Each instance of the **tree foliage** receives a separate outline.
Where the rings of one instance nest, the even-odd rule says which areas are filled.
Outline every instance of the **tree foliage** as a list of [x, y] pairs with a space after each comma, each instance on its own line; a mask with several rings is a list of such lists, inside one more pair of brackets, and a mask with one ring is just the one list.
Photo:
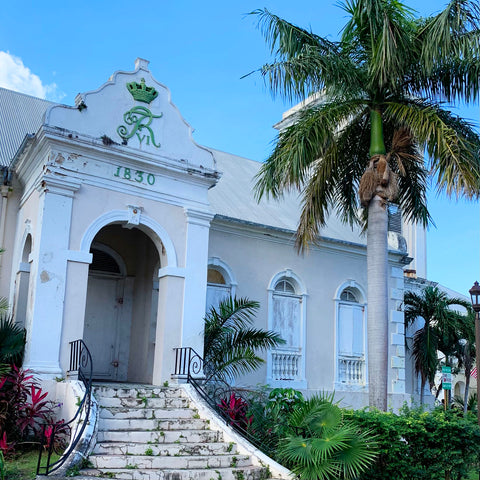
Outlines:
[[333, 402], [333, 395], [322, 395], [315, 396], [303, 402], [292, 411], [287, 420], [289, 431], [287, 436], [279, 441], [279, 460], [302, 480], [313, 480], [354, 479], [368, 468], [376, 456], [376, 448], [375, 437], [370, 429], [361, 429], [350, 421], [346, 421], [343, 415], [343, 410]]
[[[315, 240], [332, 211], [351, 224], [361, 221], [356, 193], [371, 154], [372, 138], [371, 112], [377, 112], [384, 127], [374, 142], [385, 145], [389, 167], [398, 177], [398, 201], [407, 220], [417, 221], [424, 225], [431, 221], [426, 202], [427, 176], [433, 176], [437, 189], [452, 195], [478, 197], [480, 181], [479, 153], [480, 139], [470, 123], [451, 113], [444, 106], [460, 100], [470, 103], [478, 99], [480, 87], [480, 7], [475, 0], [451, 0], [439, 14], [419, 19], [413, 10], [397, 0], [345, 0], [341, 5], [348, 18], [339, 41], [332, 41], [282, 19], [266, 9], [253, 11], [274, 59], [260, 70], [270, 91], [288, 100], [303, 101], [313, 93], [318, 95], [309, 98], [292, 125], [280, 132], [274, 149], [257, 176], [256, 191], [259, 198], [266, 194], [277, 198], [290, 189], [300, 190], [302, 197], [302, 207], [297, 233], [297, 245], [302, 250]], [[427, 165], [422, 159], [425, 149], [429, 156]]]
[[[423, 319], [423, 326], [414, 332], [412, 349], [415, 371], [421, 377], [421, 398], [423, 403], [423, 393], [426, 382], [430, 384], [431, 389], [434, 385], [434, 379], [439, 367], [438, 352], [442, 352], [448, 363], [454, 356], [459, 358], [459, 342], [467, 333], [464, 315], [458, 312], [458, 306], [469, 309], [470, 303], [460, 298], [451, 298], [437, 287], [428, 286], [419, 293], [407, 291], [404, 298], [405, 306], [404, 316], [406, 330], [418, 319]], [[469, 332], [470, 341], [473, 332]]]
[[478, 470], [478, 460], [480, 452], [480, 431], [474, 415], [468, 414], [465, 418], [459, 410], [444, 411], [440, 408], [430, 412], [424, 411], [420, 408], [411, 409], [404, 407], [398, 415], [388, 412], [360, 410], [348, 412], [345, 416], [361, 428], [375, 431], [379, 454], [373, 465], [364, 473], [359, 476], [357, 480], [444, 480], [448, 471], [449, 478], [458, 480], [467, 479], [471, 473]]
[[14, 322], [13, 318], [3, 313], [0, 317], [0, 374], [6, 374], [10, 369], [10, 365], [14, 364], [20, 367], [22, 362], [26, 338], [25, 337], [25, 329], [22, 328]]
[[318, 241], [321, 229], [333, 214], [351, 225], [358, 223], [367, 228], [367, 263], [369, 290], [368, 328], [369, 372], [369, 404], [383, 410], [387, 408], [388, 305], [387, 290], [387, 202], [394, 201], [400, 205], [404, 219], [425, 226], [431, 222], [426, 196], [429, 176], [437, 189], [451, 195], [478, 198], [480, 190], [480, 138], [470, 123], [445, 108], [445, 102], [454, 103], [459, 100], [469, 103], [477, 101], [480, 90], [480, 6], [476, 0], [450, 0], [441, 13], [424, 18], [417, 18], [414, 11], [398, 0], [344, 0], [341, 5], [348, 18], [339, 41], [332, 41], [280, 18], [266, 9], [253, 11], [274, 59], [260, 70], [270, 91], [289, 100], [305, 101], [303, 106], [279, 133], [272, 153], [259, 170], [255, 187], [257, 198], [264, 196], [281, 197], [286, 191], [293, 190], [300, 192], [301, 208], [296, 235], [296, 248], [301, 252]]
[[230, 297], [222, 301], [217, 308], [212, 307], [205, 318], [204, 337], [204, 361], [207, 374], [223, 380], [230, 379], [242, 374], [250, 372], [260, 367], [265, 362], [257, 353], [285, 343], [283, 339], [275, 332], [252, 327], [255, 314], [259, 307], [259, 303], [245, 298], [234, 298]]

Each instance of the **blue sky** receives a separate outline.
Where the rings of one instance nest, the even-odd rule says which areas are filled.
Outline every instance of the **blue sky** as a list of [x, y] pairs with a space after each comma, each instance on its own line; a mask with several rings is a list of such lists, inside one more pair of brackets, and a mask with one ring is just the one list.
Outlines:
[[[278, 99], [272, 99], [259, 76], [241, 77], [267, 62], [270, 57], [254, 18], [244, 14], [258, 8], [266, 7], [272, 12], [304, 27], [311, 27], [315, 33], [335, 39], [345, 21], [345, 13], [336, 5], [336, 0], [279, 0], [213, 1], [194, 2], [189, 0], [137, 2], [123, 1], [53, 1], [3, 2], [0, 17], [0, 85], [71, 105], [77, 93], [97, 89], [115, 70], [133, 70], [135, 58], [140, 57], [150, 60], [150, 67], [157, 80], [171, 88], [173, 101], [195, 130], [194, 138], [198, 143], [261, 161], [268, 156], [276, 132], [271, 126], [280, 119], [283, 111], [290, 106]], [[429, 206], [437, 228], [431, 227], [428, 234], [428, 277], [465, 294], [476, 279], [480, 280], [480, 209], [478, 203], [449, 201], [431, 192]], [[439, 0], [424, 0], [421, 4], [408, 0], [407, 5], [413, 6], [423, 15], [437, 11], [446, 3]], [[479, 106], [460, 109], [461, 114], [479, 125]]]

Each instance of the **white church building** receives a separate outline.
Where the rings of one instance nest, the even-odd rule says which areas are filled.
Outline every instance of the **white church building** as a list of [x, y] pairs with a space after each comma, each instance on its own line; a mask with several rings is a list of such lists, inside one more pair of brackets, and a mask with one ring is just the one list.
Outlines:
[[[27, 339], [24, 365], [44, 378], [65, 377], [69, 359], [69, 342], [83, 338], [93, 355], [94, 379], [159, 385], [172, 380], [175, 347], [192, 347], [201, 354], [204, 313], [225, 295], [236, 295], [261, 302], [255, 326], [279, 332], [287, 343], [267, 354], [265, 367], [238, 382], [244, 385], [264, 384], [298, 388], [305, 392], [334, 391], [347, 405], [358, 407], [368, 404], [366, 321], [367, 315], [366, 237], [332, 217], [321, 233], [319, 243], [302, 256], [293, 249], [300, 202], [293, 193], [280, 202], [254, 199], [252, 188], [260, 163], [195, 144], [191, 129], [171, 100], [169, 90], [152, 76], [147, 61], [138, 58], [133, 72], [117, 72], [97, 90], [78, 95], [74, 106], [61, 105], [0, 88], [0, 161], [3, 168], [0, 213], [0, 243], [5, 251], [0, 257], [0, 294], [8, 298], [15, 320], [26, 327]], [[425, 231], [403, 224], [392, 211], [389, 238], [389, 406], [398, 407], [415, 393], [407, 373], [403, 311], [404, 269], [415, 270], [420, 277], [425, 276]]]

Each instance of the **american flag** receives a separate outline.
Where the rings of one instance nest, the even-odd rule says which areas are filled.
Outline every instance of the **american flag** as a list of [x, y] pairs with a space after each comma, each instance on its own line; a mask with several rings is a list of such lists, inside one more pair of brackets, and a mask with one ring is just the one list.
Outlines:
[[476, 380], [477, 378], [477, 369], [478, 368], [474, 367], [471, 372], [471, 377], [475, 378]]

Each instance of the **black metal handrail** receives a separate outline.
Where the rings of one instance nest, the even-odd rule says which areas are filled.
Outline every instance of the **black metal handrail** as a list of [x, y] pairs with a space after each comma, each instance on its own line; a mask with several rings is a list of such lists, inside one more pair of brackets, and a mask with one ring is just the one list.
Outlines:
[[[93, 368], [91, 355], [84, 341], [80, 339], [69, 343], [70, 347], [70, 366], [68, 372], [71, 373], [77, 372], [78, 379], [81, 380], [85, 388], [85, 392], [83, 397], [74, 416], [69, 422], [46, 424], [43, 427], [42, 438], [37, 466], [37, 475], [47, 475], [59, 469], [65, 462], [68, 457], [75, 449], [88, 423], [91, 406], [92, 376]], [[72, 427], [76, 421], [75, 432], [71, 432], [70, 441], [68, 447], [57, 461], [51, 463], [51, 457], [55, 449], [55, 443], [56, 437], [67, 429]], [[41, 465], [42, 454], [45, 449], [47, 453], [47, 459], [45, 467]]]
[[[235, 399], [241, 399], [247, 407], [250, 403], [250, 399], [244, 394], [245, 390], [236, 389], [227, 383], [222, 377], [218, 375], [212, 365], [207, 362], [191, 347], [179, 347], [174, 349], [175, 355], [175, 369], [172, 377], [186, 380], [212, 409], [224, 419], [226, 423], [251, 443], [263, 451], [266, 451], [266, 446], [261, 444], [258, 439], [248, 430], [248, 423], [236, 421], [229, 413], [227, 406], [233, 393]], [[245, 413], [251, 413], [251, 407], [248, 407]]]

